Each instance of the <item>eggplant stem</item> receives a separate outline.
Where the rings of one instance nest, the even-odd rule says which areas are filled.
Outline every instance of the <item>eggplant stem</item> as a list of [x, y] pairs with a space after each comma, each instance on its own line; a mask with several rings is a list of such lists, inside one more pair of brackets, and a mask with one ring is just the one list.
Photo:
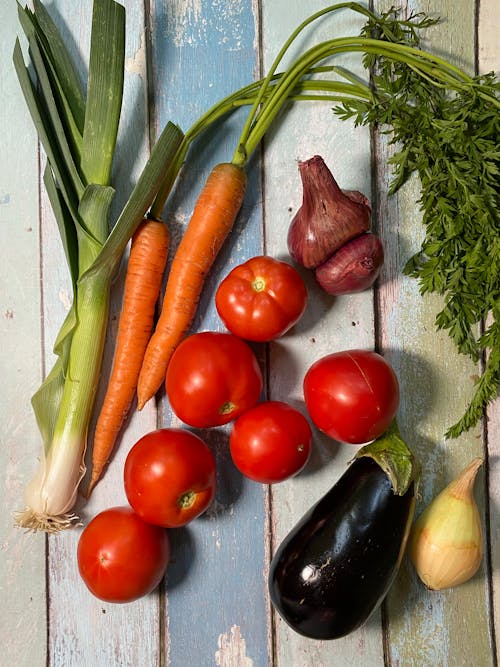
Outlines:
[[417, 459], [401, 436], [397, 422], [394, 419], [387, 431], [374, 441], [360, 448], [354, 458], [368, 457], [373, 459], [382, 469], [386, 474], [391, 482], [395, 494], [401, 496], [405, 494], [412, 482], [415, 484], [415, 493], [417, 492], [417, 488], [420, 477], [421, 467]]

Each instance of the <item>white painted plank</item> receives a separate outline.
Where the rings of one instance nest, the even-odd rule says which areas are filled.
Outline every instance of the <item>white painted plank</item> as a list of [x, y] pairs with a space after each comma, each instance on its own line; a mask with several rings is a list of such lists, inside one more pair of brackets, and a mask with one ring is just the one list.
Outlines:
[[[303, 102], [294, 107], [265, 142], [264, 165], [264, 195], [266, 250], [268, 254], [290, 260], [286, 245], [287, 229], [302, 201], [302, 189], [296, 162], [318, 154], [322, 156], [342, 189], [361, 190], [369, 199], [371, 195], [370, 130], [353, 126], [334, 117], [330, 104]], [[274, 399], [288, 401], [305, 414], [302, 390], [302, 379], [309, 365], [322, 356], [337, 350], [355, 348], [374, 349], [374, 327], [373, 296], [370, 291], [350, 297], [333, 298], [321, 293], [311, 272], [302, 271], [308, 287], [309, 301], [305, 315], [289, 334], [270, 346], [270, 396]], [[273, 486], [271, 490], [272, 524], [272, 548], [274, 553], [281, 540], [301, 517], [333, 484], [344, 471], [355, 450], [351, 445], [338, 445], [315, 431], [315, 451], [306, 470], [295, 478]], [[308, 640], [296, 634], [276, 615], [276, 665], [319, 666], [350, 664], [369, 667], [383, 664], [381, 630], [378, 612], [365, 627], [345, 638], [330, 642]], [[270, 65], [279, 47], [301, 20], [329, 3], [319, 1], [306, 3], [272, 0], [263, 3], [262, 25], [264, 52], [264, 71]], [[328, 38], [358, 33], [364, 20], [346, 11], [318, 21], [298, 43], [301, 49]], [[342, 58], [336, 61], [360, 73], [359, 60]]]
[[[486, 429], [488, 462], [487, 471], [487, 489], [489, 493], [488, 512], [488, 522], [485, 527], [489, 538], [490, 558], [488, 573], [491, 579], [493, 624], [495, 629], [500, 628], [500, 470], [498, 464], [500, 457], [500, 397], [490, 405]], [[479, 4], [478, 57], [478, 67], [479, 73], [495, 72], [498, 78], [500, 75], [500, 44], [498, 38], [500, 31], [500, 16], [498, 12], [498, 2], [494, 0], [482, 0]], [[496, 657], [497, 663], [499, 658], [498, 634], [496, 640]]]
[[[265, 589], [263, 573], [266, 547], [264, 529], [266, 518], [263, 486], [242, 478], [232, 463], [228, 450], [228, 428], [200, 432], [215, 453], [218, 472], [215, 504], [207, 514], [183, 529], [173, 532], [173, 562], [167, 577], [166, 597], [167, 629], [165, 648], [169, 664], [210, 664], [216, 659], [221, 664], [233, 665], [231, 653], [243, 654], [256, 665], [267, 664], [268, 658]], [[158, 129], [170, 118], [185, 129], [214, 103], [253, 80], [257, 61], [254, 6], [252, 2], [222, 3], [201, 0], [193, 2], [154, 3], [153, 44], [155, 123]], [[205, 133], [191, 150], [172, 198], [166, 207], [165, 218], [172, 228], [172, 250], [176, 247], [207, 175], [216, 163], [232, 160], [245, 117], [245, 110], [240, 110], [219, 127]], [[262, 252], [262, 229], [258, 158], [247, 169], [249, 180], [246, 196], [236, 224], [207, 279], [192, 330], [224, 330], [213, 305], [216, 287], [232, 266]], [[179, 425], [165, 400], [162, 425]], [[195, 625], [197, 641], [191, 641]]]
[[[442, 300], [434, 295], [420, 296], [418, 282], [401, 275], [405, 263], [419, 248], [424, 232], [416, 205], [420, 190], [416, 177], [394, 197], [384, 198], [390, 178], [390, 169], [385, 159], [392, 153], [385, 136], [380, 135], [376, 145], [377, 181], [380, 194], [378, 215], [385, 245], [391, 262], [387, 263], [379, 293], [381, 341], [401, 380], [402, 402], [399, 421], [402, 432], [422, 463], [422, 478], [417, 513], [475, 456], [481, 455], [483, 447], [480, 427], [476, 428], [455, 440], [445, 440], [444, 433], [462, 414], [472, 393], [471, 379], [476, 371], [475, 365], [459, 354], [446, 333], [435, 331], [435, 316], [442, 307]], [[405, 559], [400, 575], [387, 600], [388, 627], [387, 648], [389, 658], [394, 664], [443, 665], [491, 664], [488, 619], [487, 583], [483, 569], [472, 581], [461, 587], [443, 592], [427, 591], [417, 577], [411, 565]], [[425, 47], [437, 50], [470, 71], [474, 68], [474, 3], [441, 2], [411, 2], [411, 9], [447, 17], [445, 22], [425, 32]], [[481, 497], [481, 474], [477, 482], [478, 497]]]
[[2, 129], [2, 168], [0, 174], [0, 334], [2, 342], [1, 361], [3, 392], [1, 405], [0, 466], [2, 477], [0, 488], [1, 517], [0, 522], [0, 593], [2, 600], [0, 615], [0, 639], [2, 647], [1, 663], [23, 667], [45, 663], [46, 649], [45, 576], [45, 538], [20, 531], [14, 524], [14, 514], [24, 508], [24, 491], [40, 453], [38, 433], [29, 399], [41, 380], [41, 343], [39, 278], [39, 233], [37, 184], [38, 162], [37, 140], [12, 63], [12, 54], [16, 36], [21, 34], [17, 19], [17, 3], [7, 2], [0, 5], [1, 38], [0, 43], [0, 125]]

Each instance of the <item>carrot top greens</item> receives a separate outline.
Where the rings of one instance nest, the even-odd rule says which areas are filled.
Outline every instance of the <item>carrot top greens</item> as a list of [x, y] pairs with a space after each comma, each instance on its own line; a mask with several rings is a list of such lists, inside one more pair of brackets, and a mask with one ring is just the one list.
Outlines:
[[471, 77], [453, 68], [440, 80], [441, 59], [435, 59], [435, 65], [430, 72], [415, 69], [412, 60], [394, 60], [386, 49], [392, 45], [401, 45], [407, 54], [420, 47], [417, 29], [427, 27], [435, 22], [421, 14], [412, 15], [407, 21], [400, 20], [396, 11], [392, 10], [379, 17], [370, 17], [362, 32], [363, 36], [382, 41], [379, 52], [367, 52], [362, 60], [366, 68], [373, 72], [373, 97], [369, 100], [344, 101], [335, 111], [342, 118], [355, 120], [357, 124], [376, 124], [391, 134], [391, 142], [397, 149], [390, 161], [394, 173], [390, 194], [395, 193], [414, 172], [418, 175], [421, 187], [420, 206], [422, 211], [425, 236], [421, 248], [406, 264], [405, 273], [418, 279], [422, 293], [433, 292], [444, 297], [444, 306], [435, 319], [437, 327], [446, 330], [460, 352], [483, 365], [472, 399], [463, 416], [447, 430], [447, 436], [456, 437], [479, 422], [487, 404], [497, 396], [500, 379], [500, 85], [493, 73]]

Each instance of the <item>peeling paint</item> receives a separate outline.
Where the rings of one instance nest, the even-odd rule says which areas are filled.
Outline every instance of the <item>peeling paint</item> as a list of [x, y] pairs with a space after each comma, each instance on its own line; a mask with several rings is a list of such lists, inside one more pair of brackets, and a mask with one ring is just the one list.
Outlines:
[[134, 54], [125, 60], [125, 70], [129, 73], [136, 74], [145, 81], [147, 81], [147, 68], [146, 45], [145, 32], [143, 31], [141, 35], [139, 47]]
[[240, 627], [234, 624], [231, 628], [230, 633], [226, 633], [219, 635], [218, 644], [219, 649], [215, 652], [215, 664], [221, 667], [253, 667], [253, 660], [246, 655], [246, 643], [241, 633]]
[[63, 288], [62, 287], [59, 291], [59, 299], [66, 311], [69, 311], [72, 305], [72, 299], [67, 290]]
[[214, 500], [206, 512], [206, 516], [211, 519], [217, 519], [221, 515], [227, 512], [227, 506], [220, 502], [216, 498]]
[[188, 28], [198, 24], [202, 11], [202, 4], [201, 0], [174, 0], [166, 4], [168, 32], [175, 46], [179, 47], [186, 43], [186, 35]]
[[243, 42], [242, 27], [240, 17], [243, 11], [243, 5], [241, 0], [234, 0], [230, 4], [223, 0], [212, 0], [211, 9], [215, 17], [212, 23], [211, 14], [205, 15], [202, 0], [174, 0], [166, 5], [167, 36], [177, 48], [189, 45], [195, 45], [199, 43], [206, 43], [208, 39], [211, 39], [214, 32], [218, 44], [226, 44], [229, 50], [240, 50]]

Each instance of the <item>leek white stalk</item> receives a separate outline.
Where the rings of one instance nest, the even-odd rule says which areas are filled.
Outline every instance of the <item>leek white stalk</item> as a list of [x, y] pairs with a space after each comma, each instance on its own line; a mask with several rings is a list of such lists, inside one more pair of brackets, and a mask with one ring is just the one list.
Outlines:
[[18, 522], [24, 527], [52, 532], [67, 527], [78, 518], [71, 511], [76, 501], [79, 484], [85, 473], [84, 459], [87, 441], [87, 433], [99, 379], [108, 317], [110, 277], [99, 275], [91, 279], [84, 280], [78, 291], [76, 308], [78, 324], [73, 334], [66, 378], [63, 389], [59, 411], [49, 449], [44, 453], [37, 472], [25, 491], [26, 510], [18, 515]]

